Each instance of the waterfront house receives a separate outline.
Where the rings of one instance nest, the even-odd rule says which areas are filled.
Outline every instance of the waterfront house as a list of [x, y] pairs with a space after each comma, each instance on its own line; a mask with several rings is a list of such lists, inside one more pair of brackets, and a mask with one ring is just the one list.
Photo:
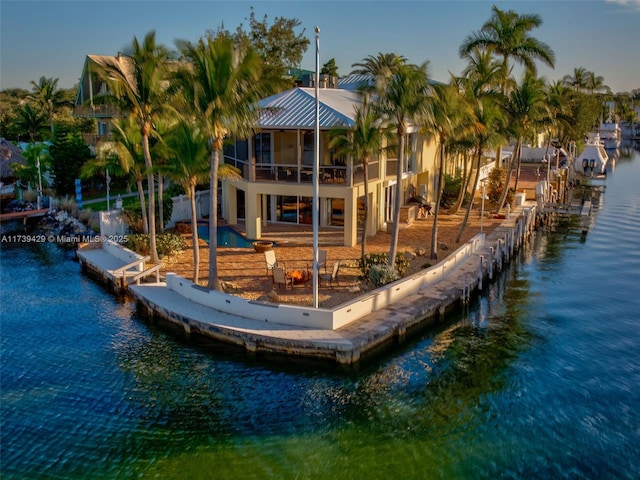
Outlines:
[[[295, 224], [312, 224], [312, 214], [315, 112], [315, 94], [314, 77], [310, 75], [307, 86], [295, 87], [262, 100], [260, 105], [263, 109], [254, 136], [246, 140], [229, 141], [225, 148], [224, 161], [238, 167], [242, 173], [240, 179], [222, 180], [222, 215], [232, 225], [244, 219], [247, 237], [260, 239], [262, 226], [272, 221]], [[337, 82], [321, 80], [319, 91], [320, 125], [319, 180], [320, 226], [342, 228], [344, 232], [344, 246], [357, 245], [358, 229], [365, 228], [369, 236], [386, 229], [392, 221], [395, 195], [400, 195], [403, 208], [401, 219], [402, 224], [411, 223], [419, 211], [418, 204], [409, 204], [412, 197], [421, 196], [430, 202], [435, 200], [436, 167], [435, 162], [436, 146], [425, 138], [416, 125], [409, 128], [406, 141], [408, 148], [401, 183], [397, 183], [396, 173], [397, 155], [389, 153], [369, 162], [369, 200], [370, 212], [368, 224], [361, 226], [364, 189], [363, 167], [350, 159], [342, 158], [329, 146], [330, 132], [337, 128], [349, 129], [354, 125], [355, 109], [361, 102], [361, 97], [356, 88], [361, 82], [353, 77], [347, 77]]]

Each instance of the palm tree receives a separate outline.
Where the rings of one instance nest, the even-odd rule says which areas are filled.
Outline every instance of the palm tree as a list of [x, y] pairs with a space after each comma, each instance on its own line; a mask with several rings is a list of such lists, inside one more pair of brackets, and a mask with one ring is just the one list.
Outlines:
[[595, 92], [605, 90], [609, 90], [608, 86], [604, 84], [604, 77], [600, 76], [596, 76], [594, 72], [590, 71], [586, 75], [586, 83], [585, 88], [592, 94]]
[[17, 130], [21, 132], [25, 132], [28, 136], [32, 144], [38, 139], [42, 138], [42, 134], [47, 131], [46, 115], [39, 109], [34, 107], [28, 103], [26, 103], [16, 109], [16, 119], [14, 123]]
[[427, 123], [429, 118], [432, 114], [430, 106], [428, 75], [428, 61], [419, 66], [406, 64], [399, 64], [392, 73], [391, 77], [384, 77], [376, 79], [376, 91], [379, 96], [377, 104], [383, 118], [395, 127], [398, 144], [398, 156], [396, 176], [397, 182], [397, 191], [394, 199], [393, 226], [389, 256], [389, 265], [394, 268], [399, 234], [399, 221], [402, 196], [401, 188], [405, 157], [405, 141], [410, 120], [416, 123]]
[[543, 80], [536, 77], [529, 72], [525, 72], [521, 82], [507, 97], [503, 107], [511, 131], [515, 137], [516, 143], [509, 166], [504, 186], [496, 206], [496, 213], [500, 211], [504, 205], [510, 185], [510, 180], [515, 164], [516, 170], [516, 176], [515, 189], [517, 190], [520, 172], [521, 154], [523, 139], [548, 113], [545, 91], [545, 85]]
[[503, 113], [497, 102], [492, 97], [480, 97], [474, 99], [471, 104], [472, 108], [471, 116], [472, 120], [470, 127], [470, 140], [473, 144], [476, 158], [475, 167], [475, 178], [471, 193], [471, 197], [467, 206], [464, 218], [456, 238], [456, 243], [458, 243], [466, 227], [479, 181], [481, 165], [485, 150], [499, 145], [503, 138], [499, 133], [502, 129]]
[[541, 16], [534, 14], [519, 14], [512, 10], [504, 11], [493, 5], [491, 18], [482, 26], [481, 30], [468, 35], [459, 48], [459, 55], [463, 58], [471, 52], [476, 47], [487, 49], [503, 57], [503, 71], [507, 74], [511, 72], [508, 63], [509, 58], [513, 58], [518, 63], [524, 65], [527, 70], [535, 74], [537, 70], [535, 60], [540, 60], [547, 65], [553, 68], [555, 61], [555, 55], [552, 49], [546, 44], [529, 35], [533, 29], [539, 27], [542, 23]]
[[580, 91], [586, 88], [588, 83], [588, 71], [582, 67], [573, 68], [575, 69], [573, 75], [565, 75], [563, 78], [563, 82], [567, 85], [572, 87], [576, 91]]
[[138, 121], [133, 115], [123, 119], [116, 119], [112, 124], [113, 142], [105, 142], [98, 150], [96, 158], [89, 161], [83, 166], [81, 175], [86, 178], [91, 176], [98, 172], [103, 173], [108, 169], [112, 172], [119, 170], [126, 175], [130, 175], [135, 182], [141, 207], [141, 213], [143, 233], [149, 234], [149, 226], [143, 181], [146, 175], [146, 166], [142, 149], [142, 139]]
[[32, 95], [33, 100], [39, 105], [48, 118], [51, 132], [54, 130], [53, 121], [53, 115], [56, 107], [62, 103], [63, 99], [63, 93], [57, 89], [58, 78], [48, 78], [41, 76], [38, 82], [31, 81], [33, 88], [34, 95]]
[[165, 140], [168, 151], [168, 162], [161, 167], [168, 177], [182, 186], [191, 201], [191, 221], [193, 257], [194, 261], [193, 282], [197, 283], [199, 279], [199, 263], [200, 263], [195, 192], [196, 185], [207, 180], [209, 173], [209, 150], [208, 141], [201, 130], [194, 126], [192, 122], [181, 120], [172, 128], [167, 133]]
[[29, 188], [33, 188], [38, 191], [38, 195], [43, 195], [40, 186], [47, 187], [46, 176], [42, 175], [51, 170], [51, 158], [47, 146], [43, 144], [30, 143], [22, 153], [25, 164], [17, 162], [10, 165], [15, 175], [21, 182], [26, 184]]
[[217, 197], [218, 173], [224, 138], [233, 136], [246, 138], [252, 134], [251, 127], [256, 124], [259, 112], [258, 105], [259, 100], [273, 92], [272, 79], [263, 75], [263, 61], [250, 46], [245, 50], [237, 48], [228, 36], [222, 35], [215, 38], [200, 39], [197, 44], [178, 40], [177, 45], [182, 54], [190, 63], [190, 67], [180, 70], [176, 75], [176, 80], [182, 88], [186, 99], [201, 125], [202, 131], [210, 141], [210, 219], [209, 268], [208, 289], [221, 290], [217, 269], [217, 242], [216, 238], [218, 201]]
[[134, 36], [132, 43], [131, 54], [128, 58], [119, 56], [113, 61], [104, 60], [97, 65], [107, 77], [114, 97], [118, 99], [123, 110], [132, 113], [136, 118], [141, 134], [142, 149], [146, 167], [149, 196], [148, 212], [151, 263], [159, 263], [156, 245], [155, 210], [155, 190], [153, 164], [150, 151], [149, 139], [153, 134], [153, 126], [157, 120], [168, 107], [166, 101], [165, 69], [168, 53], [164, 46], [156, 44], [155, 31], [151, 31], [145, 35], [142, 43]]
[[427, 133], [433, 132], [437, 138], [438, 146], [437, 157], [439, 161], [436, 199], [434, 211], [431, 244], [431, 259], [437, 259], [438, 254], [437, 245], [439, 212], [444, 188], [444, 174], [447, 157], [447, 149], [456, 135], [463, 131], [465, 118], [468, 105], [454, 84], [439, 84], [434, 87], [433, 110], [433, 121], [424, 127]]
[[340, 129], [332, 132], [329, 147], [336, 148], [337, 153], [362, 166], [364, 175], [364, 216], [361, 237], [361, 261], [364, 262], [366, 253], [366, 233], [369, 217], [369, 192], [368, 173], [369, 161], [379, 155], [385, 147], [390, 131], [380, 126], [380, 119], [377, 113], [370, 103], [366, 94], [362, 106], [355, 109], [356, 116], [354, 126], [349, 130]]

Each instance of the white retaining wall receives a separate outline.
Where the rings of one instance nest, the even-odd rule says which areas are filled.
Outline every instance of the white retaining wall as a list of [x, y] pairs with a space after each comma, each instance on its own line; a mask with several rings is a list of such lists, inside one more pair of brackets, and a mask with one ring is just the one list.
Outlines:
[[197, 286], [190, 281], [172, 273], [166, 274], [166, 284], [169, 289], [174, 291], [196, 303], [227, 313], [261, 321], [305, 327], [335, 330], [374, 311], [379, 310], [444, 278], [484, 246], [485, 234], [481, 232], [456, 250], [443, 261], [434, 266], [379, 288], [346, 304], [333, 309], [314, 308], [254, 301]]

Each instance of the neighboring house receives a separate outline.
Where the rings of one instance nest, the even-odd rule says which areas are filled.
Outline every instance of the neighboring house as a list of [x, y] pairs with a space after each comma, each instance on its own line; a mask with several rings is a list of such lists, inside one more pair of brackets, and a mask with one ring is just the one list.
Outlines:
[[[261, 238], [262, 226], [269, 222], [281, 222], [297, 224], [312, 224], [312, 216], [315, 110], [315, 88], [297, 87], [261, 100], [262, 112], [256, 135], [247, 140], [231, 142], [225, 147], [225, 162], [237, 166], [242, 172], [242, 179], [223, 181], [222, 198], [222, 215], [231, 225], [244, 218], [246, 234], [249, 238]], [[356, 106], [360, 105], [361, 97], [355, 90], [340, 88], [319, 88], [320, 116], [319, 196], [320, 202], [320, 227], [333, 226], [344, 229], [344, 246], [356, 246], [363, 203], [364, 187], [362, 166], [340, 157], [328, 147], [330, 131], [338, 127], [351, 128], [354, 123]], [[370, 211], [367, 234], [372, 236], [392, 222], [395, 195], [401, 195], [403, 205], [413, 196], [420, 195], [432, 203], [435, 199], [435, 145], [428, 143], [415, 126], [408, 130], [407, 141], [409, 152], [405, 157], [404, 174], [400, 186], [396, 181], [396, 154], [371, 160], [369, 166]], [[347, 78], [344, 83], [349, 86], [358, 84]]]
[[125, 72], [132, 68], [131, 59], [119, 52], [117, 56], [91, 55], [86, 56], [80, 80], [74, 108], [74, 116], [95, 119], [95, 130], [93, 134], [84, 134], [84, 139], [94, 152], [97, 144], [101, 141], [110, 139], [111, 126], [113, 119], [120, 116], [118, 109], [113, 105], [103, 102], [102, 97], [109, 93], [107, 81], [100, 77], [97, 67], [118, 64]]

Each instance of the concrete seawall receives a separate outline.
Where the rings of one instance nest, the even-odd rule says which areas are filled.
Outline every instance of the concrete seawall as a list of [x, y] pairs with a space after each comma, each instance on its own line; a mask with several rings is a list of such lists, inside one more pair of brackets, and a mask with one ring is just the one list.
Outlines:
[[[340, 364], [354, 364], [383, 345], [403, 340], [413, 329], [431, 324], [444, 318], [448, 310], [461, 302], [468, 302], [473, 292], [482, 288], [487, 279], [492, 279], [513, 256], [534, 230], [536, 213], [535, 205], [526, 205], [514, 209], [510, 216], [485, 239], [483, 246], [469, 255], [445, 277], [402, 298], [335, 329], [280, 324], [272, 321], [251, 319], [207, 307], [169, 289], [165, 283], [130, 285], [129, 292], [137, 300], [140, 311], [145, 316], [178, 326], [188, 335], [201, 335], [223, 342], [239, 346], [250, 352], [263, 352], [334, 361]], [[278, 305], [263, 304], [264, 308], [277, 311]]]

